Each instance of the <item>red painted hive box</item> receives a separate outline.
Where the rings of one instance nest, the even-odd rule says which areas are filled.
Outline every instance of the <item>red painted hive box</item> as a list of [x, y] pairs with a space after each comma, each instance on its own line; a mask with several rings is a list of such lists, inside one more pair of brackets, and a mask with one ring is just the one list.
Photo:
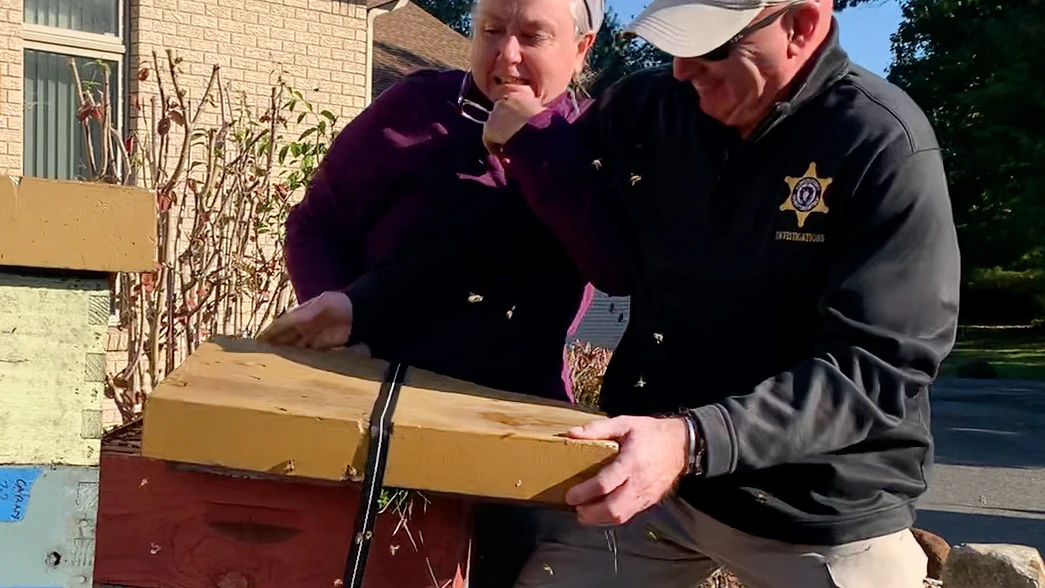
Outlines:
[[[357, 484], [316, 482], [257, 474], [220, 473], [140, 456], [141, 424], [133, 424], [113, 432], [102, 445], [95, 585], [178, 588], [316, 588], [340, 586], [361, 494]], [[470, 515], [467, 503], [461, 499], [411, 492], [398, 492], [378, 517], [363, 585], [369, 588], [464, 588], [469, 548]]]

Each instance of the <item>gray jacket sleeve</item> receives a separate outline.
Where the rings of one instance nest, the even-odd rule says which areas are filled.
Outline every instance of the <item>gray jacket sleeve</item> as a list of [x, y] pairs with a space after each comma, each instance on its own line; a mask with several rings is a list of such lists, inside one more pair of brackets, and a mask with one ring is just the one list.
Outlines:
[[706, 443], [705, 477], [762, 469], [810, 455], [834, 451], [862, 441], [875, 431], [896, 427], [904, 416], [905, 398], [928, 386], [937, 375], [941, 363], [953, 347], [957, 327], [960, 272], [958, 245], [940, 150], [934, 149], [894, 156], [895, 150], [884, 151], [872, 165], [850, 203], [847, 226], [819, 302], [823, 323], [817, 335], [813, 355], [782, 373], [765, 380], [748, 393], [693, 410]]

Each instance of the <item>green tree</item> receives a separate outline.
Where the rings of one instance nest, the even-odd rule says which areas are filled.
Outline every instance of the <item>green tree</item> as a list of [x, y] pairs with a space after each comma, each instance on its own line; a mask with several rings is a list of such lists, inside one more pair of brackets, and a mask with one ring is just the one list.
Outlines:
[[472, 0], [416, 0], [417, 4], [444, 23], [463, 35], [470, 36]]
[[881, 3], [894, 0], [835, 0], [835, 6], [836, 10], [842, 10], [864, 4], [873, 3]]
[[980, 0], [903, 0], [903, 23], [893, 38], [894, 63], [888, 78], [906, 90], [928, 115], [937, 132], [944, 151], [956, 220], [959, 225], [966, 267], [1041, 268], [1045, 241], [1045, 84], [1045, 57], [1039, 40], [1045, 38], [1045, 0], [1003, 2]]
[[671, 62], [671, 56], [640, 39], [623, 35], [624, 26], [615, 11], [609, 9], [589, 55], [589, 66], [582, 83], [583, 88], [590, 94], [595, 96], [626, 75], [640, 69], [663, 65]]

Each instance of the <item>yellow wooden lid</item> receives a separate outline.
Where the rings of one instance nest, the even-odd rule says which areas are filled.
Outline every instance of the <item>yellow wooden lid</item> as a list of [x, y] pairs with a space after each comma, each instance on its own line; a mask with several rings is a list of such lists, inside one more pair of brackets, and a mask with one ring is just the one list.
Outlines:
[[[261, 345], [252, 340], [219, 338], [202, 345], [152, 393], [145, 409], [142, 453], [146, 457], [240, 470], [328, 480], [361, 480], [366, 463], [371, 412], [388, 364], [343, 350], [325, 352]], [[408, 369], [392, 421], [392, 432], [384, 484], [392, 487], [561, 504], [569, 487], [591, 476], [617, 454], [616, 442], [566, 439], [566, 430], [606, 416], [563, 404], [537, 401], [412, 368]]]

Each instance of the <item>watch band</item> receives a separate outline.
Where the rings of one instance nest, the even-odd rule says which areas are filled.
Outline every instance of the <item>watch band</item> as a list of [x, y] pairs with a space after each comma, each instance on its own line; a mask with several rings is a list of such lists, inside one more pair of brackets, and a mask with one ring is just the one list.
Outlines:
[[682, 474], [683, 476], [698, 475], [703, 473], [703, 458], [705, 443], [701, 436], [698, 424], [695, 417], [691, 411], [683, 409], [677, 413], [654, 415], [658, 418], [681, 418], [685, 424], [687, 437], [685, 465]]
[[684, 471], [684, 475], [700, 475], [703, 471], [703, 456], [705, 445], [703, 440], [699, 433], [699, 429], [694, 415], [688, 411], [682, 411], [681, 416], [686, 424], [688, 436], [687, 453], [687, 463]]

